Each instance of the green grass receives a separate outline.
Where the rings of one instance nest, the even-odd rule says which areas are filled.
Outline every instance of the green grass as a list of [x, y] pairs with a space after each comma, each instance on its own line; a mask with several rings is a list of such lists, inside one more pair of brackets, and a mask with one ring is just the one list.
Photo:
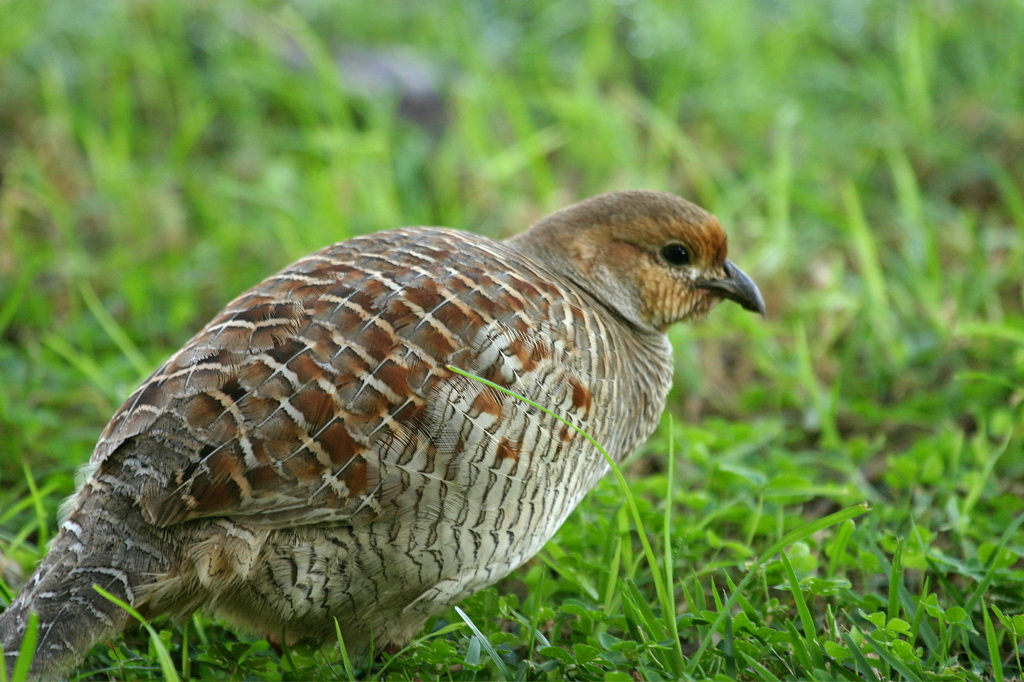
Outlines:
[[[183, 679], [671, 679], [1010, 679], [1022, 676], [1019, 642], [1024, 635], [1024, 406], [1024, 78], [1024, 4], [1008, 0], [874, 2], [731, 0], [711, 2], [181, 2], [166, 0], [73, 3], [0, 0], [0, 529], [1, 575], [30, 570], [55, 530], [57, 511], [109, 416], [140, 380], [237, 293], [310, 250], [355, 234], [409, 224], [441, 224], [503, 238], [570, 201], [612, 189], [649, 186], [686, 196], [717, 214], [731, 235], [731, 257], [760, 284], [770, 309], [767, 322], [725, 305], [701, 325], [671, 330], [678, 358], [675, 385], [661, 429], [623, 469], [657, 567], [651, 567], [616, 479], [608, 477], [591, 493], [540, 555], [504, 581], [441, 615], [403, 651], [371, 663], [343, 658], [337, 648], [273, 652], [267, 644], [199, 615], [183, 625], [156, 620], [156, 640], [142, 627], [91, 653], [80, 673], [93, 679], [142, 679], [160, 675], [163, 646]], [[374, 49], [429, 65], [444, 106], [423, 125], [400, 115], [396, 89], [371, 90], [352, 68], [354, 56]], [[674, 593], [675, 613], [666, 614], [656, 584]], [[0, 583], [0, 606], [18, 588]]]

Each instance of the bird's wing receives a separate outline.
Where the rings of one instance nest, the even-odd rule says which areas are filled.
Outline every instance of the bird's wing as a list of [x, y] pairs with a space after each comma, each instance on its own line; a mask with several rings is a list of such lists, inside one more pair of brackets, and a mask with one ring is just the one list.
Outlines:
[[[276, 527], [346, 519], [358, 513], [379, 515], [410, 482], [408, 476], [443, 476], [443, 466], [469, 444], [459, 440], [452, 409], [492, 418], [506, 408], [503, 396], [447, 369], [449, 365], [461, 366], [507, 386], [516, 386], [525, 368], [552, 355], [538, 339], [536, 324], [565, 298], [514, 273], [492, 243], [441, 230], [403, 230], [337, 244], [300, 261], [237, 298], [133, 393], [107, 426], [92, 457], [97, 473], [134, 492], [149, 520], [162, 527], [196, 518], [218, 516], [244, 517], [248, 523]], [[481, 432], [476, 445], [511, 455], [510, 446]]]

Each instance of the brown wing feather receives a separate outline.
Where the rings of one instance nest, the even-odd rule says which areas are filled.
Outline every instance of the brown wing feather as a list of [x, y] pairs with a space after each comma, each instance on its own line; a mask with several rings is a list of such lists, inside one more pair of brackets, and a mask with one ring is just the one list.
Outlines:
[[[439, 385], [458, 379], [446, 367], [451, 361], [468, 368], [479, 365], [473, 353], [482, 329], [499, 324], [518, 337], [528, 334], [527, 318], [542, 315], [549, 293], [533, 289], [511, 298], [515, 306], [499, 313], [485, 292], [503, 284], [493, 275], [509, 269], [486, 250], [457, 259], [474, 267], [452, 269], [451, 252], [475, 246], [462, 233], [454, 241], [442, 230], [405, 230], [337, 244], [298, 262], [236, 299], [135, 392], [107, 426], [92, 461], [102, 467], [119, 447], [131, 447], [136, 438], [164, 438], [189, 443], [191, 455], [154, 484], [141, 499], [145, 515], [155, 524], [165, 526], [201, 517], [245, 515], [251, 523], [275, 526], [343, 519], [361, 511], [378, 514], [389, 490], [400, 490], [399, 482], [382, 480], [401, 471], [382, 472], [382, 457], [400, 461], [404, 453], [434, 449], [430, 435], [440, 431], [426, 405], [430, 395], [448, 392]], [[478, 369], [492, 380], [511, 382], [515, 376], [501, 376], [492, 363]], [[533, 345], [522, 345], [522, 363], [532, 363]]]

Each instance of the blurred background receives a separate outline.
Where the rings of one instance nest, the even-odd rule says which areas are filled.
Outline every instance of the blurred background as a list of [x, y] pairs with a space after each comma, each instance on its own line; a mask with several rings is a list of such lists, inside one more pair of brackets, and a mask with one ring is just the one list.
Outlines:
[[[723, 305], [705, 324], [672, 329], [678, 371], [664, 426], [626, 471], [656, 529], [665, 503], [675, 508], [675, 561], [703, 587], [715, 568], [737, 566], [796, 525], [866, 499], [875, 507], [836, 560], [815, 540], [804, 546], [800, 578], [841, 574], [846, 558], [866, 576], [885, 569], [897, 546], [917, 588], [929, 574], [950, 602], [985, 571], [994, 548], [1010, 553], [987, 583], [1003, 612], [1022, 613], [1021, 533], [997, 541], [1023, 509], [1021, 442], [1024, 359], [1024, 4], [1016, 0], [801, 1], [796, 0], [431, 2], [2, 0], [0, 40], [0, 538], [12, 586], [43, 550], [57, 511], [106, 421], [130, 390], [235, 295], [305, 253], [353, 235], [404, 225], [442, 225], [503, 238], [568, 203], [608, 190], [651, 187], [679, 194], [716, 213], [730, 235], [730, 257], [759, 283], [769, 308], [767, 321]], [[582, 575], [602, 559], [585, 527], [614, 514], [621, 499], [607, 481], [567, 525], [545, 562], [563, 576]], [[869, 612], [881, 593], [869, 578], [848, 577], [848, 604]], [[514, 581], [522, 599], [538, 589], [532, 568]], [[665, 461], [679, 454], [675, 486], [665, 497]], [[1010, 657], [1017, 632], [1009, 629], [998, 643]]]

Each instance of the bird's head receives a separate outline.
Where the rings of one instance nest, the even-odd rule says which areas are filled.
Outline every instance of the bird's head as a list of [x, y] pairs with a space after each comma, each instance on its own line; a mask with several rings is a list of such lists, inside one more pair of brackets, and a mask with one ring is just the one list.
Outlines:
[[765, 304], [755, 283], [727, 258], [727, 236], [716, 218], [703, 209], [674, 195], [654, 191], [636, 190], [603, 194], [568, 207], [543, 218], [525, 232], [510, 240], [511, 245], [584, 289], [632, 323], [642, 327], [665, 331], [672, 323], [702, 318], [722, 299], [732, 300], [746, 309], [765, 315]]

